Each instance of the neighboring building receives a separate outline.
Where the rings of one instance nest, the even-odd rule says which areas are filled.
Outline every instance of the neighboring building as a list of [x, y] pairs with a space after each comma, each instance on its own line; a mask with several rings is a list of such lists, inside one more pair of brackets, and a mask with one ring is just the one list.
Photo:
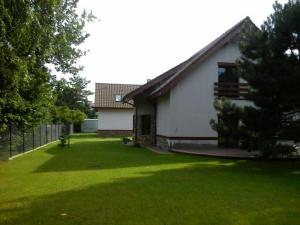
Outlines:
[[134, 112], [133, 108], [132, 103], [123, 103], [122, 100], [123, 96], [139, 87], [141, 85], [121, 84], [114, 84], [100, 83], [96, 83], [95, 92], [95, 108], [98, 114], [98, 129], [97, 131], [99, 136], [104, 137], [121, 136], [125, 136], [132, 135], [133, 123], [133, 116]]
[[136, 142], [146, 145], [155, 145], [163, 149], [168, 149], [176, 147], [196, 147], [200, 145], [218, 145], [218, 134], [210, 127], [210, 119], [217, 119], [217, 114], [213, 104], [215, 97], [227, 97], [233, 99], [238, 105], [249, 104], [244, 97], [247, 92], [248, 87], [246, 83], [241, 80], [236, 79], [233, 75], [232, 70], [235, 66], [235, 62], [240, 56], [240, 52], [238, 47], [238, 43], [242, 27], [257, 29], [248, 17], [247, 17], [219, 37], [187, 60], [159, 76], [125, 96], [124, 102], [133, 100], [136, 108], [135, 113], [135, 117], [134, 138]]

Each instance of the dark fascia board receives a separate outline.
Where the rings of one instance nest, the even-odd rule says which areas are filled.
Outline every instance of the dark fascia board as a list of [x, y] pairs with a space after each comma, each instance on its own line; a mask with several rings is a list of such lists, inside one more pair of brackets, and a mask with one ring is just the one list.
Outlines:
[[150, 89], [154, 87], [160, 83], [161, 82], [168, 78], [176, 72], [179, 67], [180, 67], [186, 62], [183, 62], [178, 65], [167, 71], [155, 78], [151, 80], [145, 84], [134, 90], [123, 97], [123, 101], [126, 102], [138, 95], [146, 92]]

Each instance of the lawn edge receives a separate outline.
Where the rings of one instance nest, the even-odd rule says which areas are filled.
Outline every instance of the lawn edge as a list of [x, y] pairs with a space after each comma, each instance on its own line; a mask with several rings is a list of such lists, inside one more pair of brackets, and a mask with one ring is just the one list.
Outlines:
[[28, 151], [18, 154], [8, 158], [8, 160], [13, 160], [17, 158], [25, 155], [32, 152], [40, 149], [56, 142], [58, 142], [58, 140], [55, 140], [55, 141], [47, 143], [48, 144], [43, 145]]

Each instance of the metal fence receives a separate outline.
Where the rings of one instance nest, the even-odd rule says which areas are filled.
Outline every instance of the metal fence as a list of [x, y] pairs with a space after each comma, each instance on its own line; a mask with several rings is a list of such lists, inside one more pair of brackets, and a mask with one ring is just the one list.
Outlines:
[[11, 125], [5, 132], [0, 133], [0, 160], [5, 160], [11, 157], [16, 155], [36, 148], [44, 145], [51, 142], [58, 140], [62, 133], [63, 128], [63, 124], [49, 124], [47, 125], [41, 125], [29, 130], [24, 130], [15, 125]]

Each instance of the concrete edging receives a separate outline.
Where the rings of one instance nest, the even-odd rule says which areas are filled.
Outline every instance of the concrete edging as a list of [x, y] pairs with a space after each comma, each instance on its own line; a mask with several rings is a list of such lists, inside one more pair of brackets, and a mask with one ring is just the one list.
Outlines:
[[50, 142], [44, 145], [38, 147], [34, 149], [24, 152], [8, 158], [8, 160], [12, 160], [16, 158], [20, 157], [24, 155], [40, 149], [41, 148], [45, 147], [58, 141], [60, 140], [55, 140], [57, 141]]
[[243, 156], [225, 155], [221, 155], [210, 153], [206, 153], [196, 152], [185, 150], [172, 149], [171, 152], [181, 154], [197, 156], [210, 157], [216, 158], [233, 159], [245, 159], [250, 160], [257, 159], [261, 159], [260, 157], [250, 156]]

